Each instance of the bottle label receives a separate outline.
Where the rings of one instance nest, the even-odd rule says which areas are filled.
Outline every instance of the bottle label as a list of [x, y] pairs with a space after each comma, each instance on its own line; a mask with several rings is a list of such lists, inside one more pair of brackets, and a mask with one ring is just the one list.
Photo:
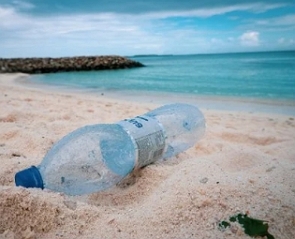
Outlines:
[[165, 149], [165, 138], [164, 131], [162, 127], [156, 119], [144, 115], [142, 116], [138, 116], [134, 118], [128, 119], [123, 120], [118, 123], [120, 125], [129, 133], [133, 140], [137, 149], [137, 163], [135, 167], [138, 168], [145, 166], [154, 162], [161, 158], [163, 156]]

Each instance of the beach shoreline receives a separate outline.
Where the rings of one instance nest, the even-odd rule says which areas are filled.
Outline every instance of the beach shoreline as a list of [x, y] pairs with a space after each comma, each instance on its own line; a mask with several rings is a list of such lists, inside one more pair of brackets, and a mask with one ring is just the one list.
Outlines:
[[211, 110], [232, 111], [236, 111], [256, 113], [277, 114], [295, 116], [295, 101], [290, 99], [272, 99], [252, 98], [228, 96], [213, 96], [197, 95], [178, 93], [159, 92], [129, 91], [119, 90], [121, 91], [113, 90], [91, 89], [83, 89], [73, 88], [66, 86], [56, 86], [33, 82], [30, 79], [30, 75], [24, 74], [20, 77], [13, 77], [12, 83], [21, 84], [24, 86], [47, 91], [59, 92], [63, 93], [84, 94], [95, 96], [103, 96], [108, 99], [113, 100], [118, 100], [141, 103], [163, 104], [167, 104], [175, 102], [184, 103], [191, 103], [203, 109]]
[[[231, 216], [241, 213], [268, 222], [269, 232], [276, 238], [295, 238], [295, 149], [295, 119], [290, 109], [294, 106], [289, 104], [285, 112], [276, 111], [281, 105], [262, 103], [254, 109], [255, 101], [250, 108], [243, 108], [238, 101], [235, 108], [228, 104], [232, 101], [222, 101], [228, 108], [213, 107], [216, 102], [209, 107], [205, 99], [192, 99], [168, 96], [164, 99], [159, 96], [135, 94], [129, 98], [107, 92], [88, 93], [34, 85], [27, 82], [27, 74], [0, 74], [0, 216], [0, 238], [39, 238], [43, 239], [56, 238], [167, 238], [210, 238], [245, 239], [249, 238], [238, 223], [232, 223], [231, 227], [224, 229], [219, 228], [219, 223], [228, 220]], [[133, 174], [123, 182], [107, 191], [83, 196], [70, 197], [64, 194], [45, 190], [20, 188], [14, 186], [14, 176], [16, 172], [32, 165], [38, 165], [51, 146], [68, 133], [82, 126], [101, 123], [112, 123], [127, 118], [142, 114], [159, 106], [164, 103], [179, 101], [180, 100], [199, 105], [206, 118], [206, 134], [194, 147], [164, 162], [152, 164]]]

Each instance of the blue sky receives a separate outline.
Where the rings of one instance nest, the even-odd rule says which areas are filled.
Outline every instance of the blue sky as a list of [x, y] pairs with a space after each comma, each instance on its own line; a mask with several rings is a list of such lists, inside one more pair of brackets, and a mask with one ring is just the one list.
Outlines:
[[84, 55], [119, 55], [152, 54], [189, 54], [258, 51], [281, 50], [295, 50], [295, 0], [263, 0], [259, 1], [247, 0], [191, 0], [136, 0], [84, 0], [0, 0], [0, 57], [50, 57]]

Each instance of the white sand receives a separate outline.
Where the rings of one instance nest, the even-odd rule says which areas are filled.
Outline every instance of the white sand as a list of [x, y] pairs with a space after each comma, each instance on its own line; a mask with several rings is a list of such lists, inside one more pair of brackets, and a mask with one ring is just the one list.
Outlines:
[[144, 113], [161, 105], [159, 101], [149, 102], [140, 101], [135, 103], [99, 95], [91, 95], [32, 88], [28, 85], [20, 84], [20, 78], [27, 76], [20, 74], [0, 74], [0, 238], [151, 238], [228, 238], [249, 238], [238, 224], [224, 231], [218, 230], [218, 223], [238, 213], [246, 213], [251, 217], [268, 221], [270, 233], [276, 238], [291, 239], [295, 238], [295, 121], [293, 116], [267, 113], [209, 110], [202, 106], [207, 122], [207, 131], [205, 137], [194, 147], [167, 162], [150, 165], [128, 179], [123, 184], [105, 192], [97, 193], [87, 196], [72, 197], [47, 190], [29, 189], [14, 186], [14, 176], [16, 172], [32, 165], [38, 165], [52, 144], [71, 131], [86, 124], [109, 123]]

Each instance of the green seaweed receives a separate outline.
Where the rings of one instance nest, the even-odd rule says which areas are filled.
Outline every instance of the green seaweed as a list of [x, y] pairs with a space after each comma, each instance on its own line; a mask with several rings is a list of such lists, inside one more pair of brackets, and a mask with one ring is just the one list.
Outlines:
[[219, 228], [223, 229], [227, 229], [225, 228], [230, 227], [230, 223], [226, 222], [227, 221], [223, 221], [219, 223]]
[[[246, 234], [252, 237], [256, 237], [260, 236], [262, 237], [266, 236], [267, 238], [268, 239], [275, 239], [273, 235], [271, 235], [268, 231], [269, 226], [268, 225], [265, 221], [248, 217], [248, 215], [246, 214], [237, 214], [237, 215], [230, 217], [229, 220], [231, 222], [238, 222], [244, 229], [245, 234]], [[224, 229], [230, 226], [230, 223], [226, 221], [223, 221], [219, 223], [219, 227], [220, 229]]]

